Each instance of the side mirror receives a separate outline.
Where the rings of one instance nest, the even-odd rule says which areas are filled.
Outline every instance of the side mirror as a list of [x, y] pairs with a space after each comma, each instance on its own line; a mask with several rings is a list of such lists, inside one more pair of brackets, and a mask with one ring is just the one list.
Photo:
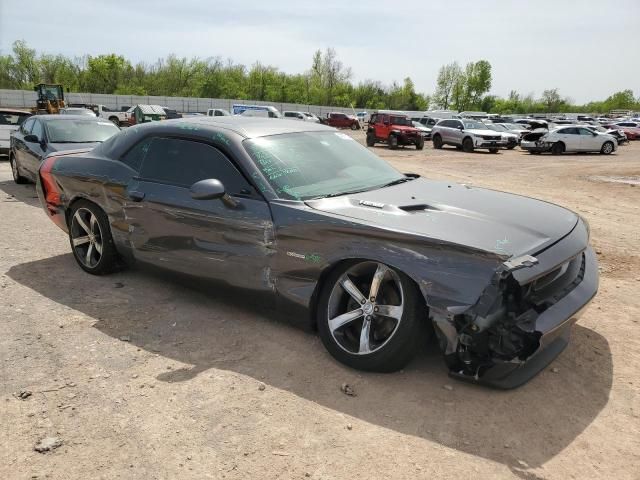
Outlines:
[[221, 198], [226, 194], [224, 185], [218, 179], [207, 179], [196, 182], [192, 185], [190, 189], [191, 198], [198, 200], [208, 200]]
[[26, 142], [33, 143], [38, 143], [39, 141], [39, 140], [37, 136], [32, 134], [29, 134], [24, 137], [24, 141]]
[[460, 126], [457, 128], [461, 131], [463, 131], [464, 130], [464, 126]]

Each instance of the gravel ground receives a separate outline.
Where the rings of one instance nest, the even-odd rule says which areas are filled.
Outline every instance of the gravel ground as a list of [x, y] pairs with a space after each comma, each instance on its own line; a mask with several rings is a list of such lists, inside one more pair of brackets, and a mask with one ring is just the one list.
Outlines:
[[[532, 156], [517, 150], [494, 154], [466, 154], [452, 149], [415, 151], [412, 147], [392, 152], [381, 146], [373, 149], [403, 171], [528, 195], [567, 206], [588, 218], [601, 267], [601, 291], [574, 329], [572, 343], [558, 359], [530, 383], [514, 391], [496, 391], [450, 380], [440, 358], [431, 345], [402, 372], [387, 375], [362, 373], [340, 366], [327, 354], [315, 334], [301, 329], [277, 312], [264, 311], [262, 300], [241, 292], [234, 293], [137, 268], [106, 277], [92, 277], [82, 272], [73, 261], [66, 237], [43, 215], [32, 187], [13, 184], [7, 159], [0, 161], [0, 478], [105, 479], [307, 478], [318, 479], [369, 478], [510, 478], [539, 479], [596, 478], [637, 479], [640, 468], [639, 374], [640, 256], [640, 141], [608, 157], [598, 155]], [[355, 397], [340, 391], [344, 382], [354, 389]]]

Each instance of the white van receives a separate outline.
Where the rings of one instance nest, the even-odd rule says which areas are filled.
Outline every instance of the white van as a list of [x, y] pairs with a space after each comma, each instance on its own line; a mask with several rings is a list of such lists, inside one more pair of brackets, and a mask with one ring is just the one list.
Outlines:
[[273, 106], [249, 105], [234, 104], [232, 107], [233, 114], [251, 117], [274, 118], [282, 118], [282, 114]]
[[19, 110], [0, 108], [0, 155], [8, 155], [10, 150], [10, 136], [12, 132], [18, 130], [25, 120], [32, 115], [30, 112]]

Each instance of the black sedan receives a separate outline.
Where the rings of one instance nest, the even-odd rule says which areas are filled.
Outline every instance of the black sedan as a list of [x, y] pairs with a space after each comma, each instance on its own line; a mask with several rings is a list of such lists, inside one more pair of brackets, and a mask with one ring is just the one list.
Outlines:
[[452, 376], [508, 389], [526, 381], [551, 361], [567, 344], [573, 323], [598, 290], [598, 266], [589, 242], [589, 226], [580, 216], [559, 206], [520, 196], [402, 174], [347, 135], [329, 127], [304, 122], [228, 117], [202, 117], [145, 124], [125, 130], [91, 151], [55, 154], [41, 165], [37, 189], [46, 214], [69, 235], [71, 249], [80, 268], [92, 274], [104, 274], [136, 261], [271, 294], [279, 308], [304, 307], [330, 353], [341, 362], [359, 369], [390, 372], [406, 365], [418, 347], [429, 348], [428, 337], [434, 331]]
[[26, 120], [17, 131], [12, 133], [10, 144], [10, 162], [15, 183], [35, 182], [38, 170], [42, 161], [47, 155], [60, 151], [92, 147], [118, 133], [120, 129], [106, 120], [83, 115], [45, 115], [33, 116]]

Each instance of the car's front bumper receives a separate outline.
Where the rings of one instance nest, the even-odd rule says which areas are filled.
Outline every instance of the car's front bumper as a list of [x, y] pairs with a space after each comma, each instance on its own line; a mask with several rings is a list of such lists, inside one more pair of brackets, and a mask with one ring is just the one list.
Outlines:
[[503, 148], [507, 146], [507, 142], [503, 140], [488, 140], [476, 138], [474, 142], [474, 148]]
[[517, 387], [528, 381], [543, 369], [562, 352], [568, 343], [572, 326], [578, 319], [584, 310], [597, 293], [599, 281], [598, 266], [595, 253], [590, 246], [583, 252], [584, 258], [584, 271], [582, 281], [567, 294], [537, 317], [535, 330], [540, 333], [539, 345], [536, 351], [525, 362], [515, 361], [505, 361], [493, 360], [493, 366], [489, 367], [479, 378], [453, 372], [449, 372], [452, 377], [463, 380], [503, 389], [509, 389]]
[[0, 140], [0, 154], [4, 154], [5, 155], [9, 154], [10, 150], [10, 141], [8, 140]]

